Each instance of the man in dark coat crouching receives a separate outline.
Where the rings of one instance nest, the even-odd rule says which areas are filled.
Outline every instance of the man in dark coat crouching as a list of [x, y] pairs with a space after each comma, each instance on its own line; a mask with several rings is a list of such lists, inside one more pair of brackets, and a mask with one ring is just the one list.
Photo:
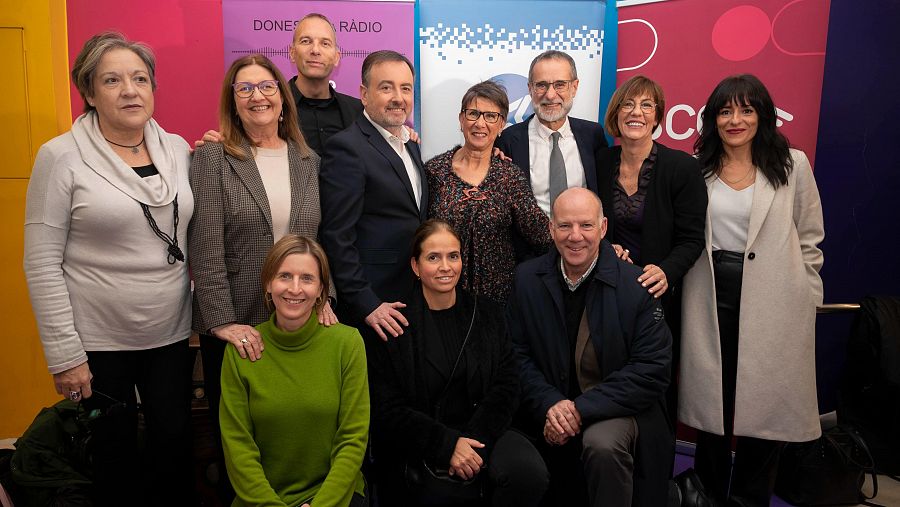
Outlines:
[[612, 245], [604, 239], [607, 226], [599, 198], [587, 189], [573, 188], [562, 193], [553, 205], [550, 227], [556, 248], [540, 257], [521, 264], [516, 270], [514, 290], [507, 307], [508, 326], [521, 367], [522, 395], [521, 425], [535, 439], [551, 474], [551, 486], [544, 500], [547, 505], [654, 506], [666, 505], [675, 442], [666, 421], [664, 394], [669, 381], [669, 366], [671, 359], [671, 334], [665, 322], [661, 303], [636, 281], [642, 270], [618, 258]]

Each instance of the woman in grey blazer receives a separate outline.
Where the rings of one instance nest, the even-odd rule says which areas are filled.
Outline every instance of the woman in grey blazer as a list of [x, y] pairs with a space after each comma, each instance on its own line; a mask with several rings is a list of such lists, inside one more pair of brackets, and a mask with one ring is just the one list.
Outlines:
[[[195, 192], [195, 213], [189, 229], [189, 240], [192, 248], [191, 267], [195, 284], [193, 307], [193, 329], [200, 334], [205, 386], [214, 426], [218, 431], [219, 377], [224, 350], [230, 343], [243, 359], [259, 360], [265, 345], [255, 327], [269, 318], [259, 275], [267, 252], [278, 239], [288, 233], [316, 238], [320, 220], [318, 180], [319, 158], [308, 146], [302, 136], [288, 83], [274, 64], [263, 55], [248, 55], [233, 62], [223, 81], [219, 110], [222, 143], [207, 143], [195, 151], [190, 170], [190, 183]], [[319, 319], [326, 326], [337, 321], [327, 303]], [[224, 497], [231, 497], [227, 482], [223, 480]]]
[[[782, 441], [809, 441], [820, 436], [817, 405], [814, 344], [816, 306], [823, 301], [822, 281], [818, 273], [824, 258], [818, 246], [824, 236], [822, 208], [810, 164], [804, 152], [792, 148], [776, 128], [775, 105], [762, 83], [751, 74], [727, 78], [718, 85], [706, 103], [701, 134], [694, 147], [707, 180], [709, 197], [705, 250], [683, 280], [682, 355], [679, 388], [679, 420], [698, 429], [694, 468], [706, 488], [727, 505], [769, 506]], [[732, 435], [738, 437], [733, 464], [731, 458]]]

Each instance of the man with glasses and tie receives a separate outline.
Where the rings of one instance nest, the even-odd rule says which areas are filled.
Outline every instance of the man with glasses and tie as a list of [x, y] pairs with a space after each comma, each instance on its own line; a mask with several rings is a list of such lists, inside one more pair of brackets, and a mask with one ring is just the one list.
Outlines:
[[602, 124], [567, 116], [572, 108], [579, 84], [575, 62], [569, 54], [551, 49], [539, 55], [531, 63], [528, 78], [528, 86], [535, 114], [526, 121], [507, 128], [499, 139], [497, 145], [523, 172], [530, 183], [538, 204], [549, 216], [553, 200], [564, 190], [573, 187], [585, 187], [597, 193], [594, 153], [598, 148], [607, 146]]

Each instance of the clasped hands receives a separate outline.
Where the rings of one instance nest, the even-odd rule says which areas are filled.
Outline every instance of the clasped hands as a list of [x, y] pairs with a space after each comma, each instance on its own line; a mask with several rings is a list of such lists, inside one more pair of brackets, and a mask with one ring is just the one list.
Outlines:
[[467, 480], [471, 479], [480, 472], [485, 462], [475, 450], [476, 448], [480, 449], [486, 446], [473, 438], [460, 437], [457, 441], [455, 448], [450, 460], [449, 474]]
[[564, 399], [551, 406], [547, 412], [543, 432], [546, 442], [551, 445], [558, 446], [564, 445], [573, 437], [580, 433], [582, 424], [581, 416], [573, 401]]

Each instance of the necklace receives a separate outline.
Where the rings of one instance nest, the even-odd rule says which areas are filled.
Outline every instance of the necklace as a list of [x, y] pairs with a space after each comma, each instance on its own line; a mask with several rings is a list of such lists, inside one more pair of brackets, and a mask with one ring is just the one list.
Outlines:
[[179, 222], [177, 193], [173, 201], [173, 234], [171, 236], [160, 230], [147, 205], [139, 202], [140, 205], [153, 233], [167, 244], [167, 262], [171, 265], [178, 261], [185, 262], [185, 257], [183, 251], [179, 248], [177, 235]]
[[720, 172], [719, 177], [728, 184], [732, 186], [740, 183], [746, 180], [750, 174], [754, 172], [755, 168], [751, 166], [740, 179], [732, 181], [726, 178]]
[[114, 142], [110, 140], [104, 136], [104, 139], [109, 143], [119, 147], [131, 149], [133, 154], [139, 154], [139, 147], [144, 143], [144, 139], [142, 135], [142, 140], [138, 143], [134, 145], [125, 145]]

